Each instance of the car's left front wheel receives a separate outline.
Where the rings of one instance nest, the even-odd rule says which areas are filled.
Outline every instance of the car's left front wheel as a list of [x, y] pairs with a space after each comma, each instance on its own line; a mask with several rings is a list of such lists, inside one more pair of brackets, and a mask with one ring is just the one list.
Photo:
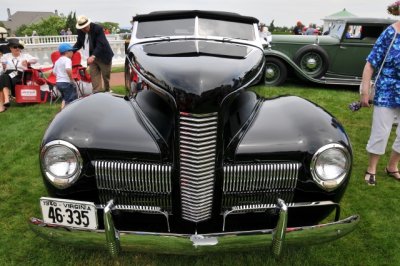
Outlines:
[[295, 55], [294, 58], [295, 63], [301, 68], [304, 73], [313, 78], [321, 78], [327, 71], [329, 67], [329, 62], [327, 53], [321, 47], [314, 45], [308, 45], [299, 49]]
[[287, 77], [287, 68], [285, 64], [280, 60], [276, 58], [270, 57], [266, 57], [266, 62], [264, 74], [264, 84], [270, 86], [279, 86], [283, 84], [286, 81]]

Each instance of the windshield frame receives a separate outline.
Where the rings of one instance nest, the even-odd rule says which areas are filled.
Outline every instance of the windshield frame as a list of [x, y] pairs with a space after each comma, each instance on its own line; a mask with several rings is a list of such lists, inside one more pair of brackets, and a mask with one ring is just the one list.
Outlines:
[[[239, 38], [235, 38], [209, 35], [210, 36], [200, 35], [199, 32], [199, 19], [218, 20], [220, 19], [215, 18], [209, 19], [211, 18], [205, 18], [197, 16], [194, 17], [190, 17], [190, 19], [194, 19], [194, 34], [184, 35], [158, 36], [146, 38], [137, 38], [138, 29], [139, 23], [143, 22], [134, 21], [133, 24], [132, 33], [130, 43], [131, 45], [140, 43], [144, 43], [162, 41], [187, 40], [193, 39], [206, 40], [212, 40], [224, 42], [233, 42], [246, 44], [250, 44], [254, 46], [262, 47], [261, 40], [258, 33], [258, 27], [256, 23], [253, 23], [252, 26], [253, 36], [254, 36], [253, 40], [244, 40]], [[250, 23], [237, 22], [224, 19], [219, 20], [229, 22], [235, 23], [239, 23], [251, 25]], [[174, 18], [177, 19], [188, 19], [188, 17], [183, 17], [181, 18]], [[156, 21], [165, 21], [163, 20], [153, 20]], [[168, 18], [164, 20], [169, 20]], [[145, 22], [150, 22], [149, 20]]]

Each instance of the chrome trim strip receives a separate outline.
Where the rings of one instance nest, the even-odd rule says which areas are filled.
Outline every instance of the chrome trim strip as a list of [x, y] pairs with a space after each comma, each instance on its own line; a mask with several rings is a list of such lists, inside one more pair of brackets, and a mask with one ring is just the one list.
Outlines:
[[[249, 212], [264, 212], [270, 209], [279, 209], [279, 204], [278, 206], [275, 202], [274, 204], [256, 204], [248, 205], [234, 206], [230, 209], [225, 211], [223, 214], [223, 222], [222, 231], [225, 231], [226, 221], [227, 216], [233, 214], [231, 215]], [[336, 211], [339, 212], [339, 204], [332, 201], [318, 201], [314, 202], [309, 202], [289, 203], [285, 203], [285, 205], [289, 208], [315, 207], [316, 206], [334, 206], [336, 207]], [[338, 217], [334, 219], [338, 221]]]
[[[167, 211], [163, 211], [160, 207], [146, 206], [142, 206], [122, 205], [114, 205], [114, 203], [113, 202], [112, 209], [113, 210], [120, 210], [124, 211], [137, 212], [149, 214], [158, 214], [163, 215], [166, 219], [167, 226], [168, 232], [170, 232], [169, 215]], [[99, 209], [104, 208], [105, 211], [107, 207], [106, 205], [99, 204], [101, 205], [96, 205], [96, 209], [97, 207]]]

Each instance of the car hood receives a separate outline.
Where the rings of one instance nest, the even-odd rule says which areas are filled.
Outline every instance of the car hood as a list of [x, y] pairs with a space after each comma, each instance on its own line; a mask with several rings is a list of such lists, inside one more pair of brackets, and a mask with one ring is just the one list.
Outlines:
[[174, 41], [151, 43], [134, 45], [129, 51], [133, 54], [133, 58], [135, 65], [144, 77], [156, 85], [167, 91], [174, 97], [180, 111], [193, 111], [196, 109], [204, 109], [204, 106], [214, 106], [218, 107], [226, 95], [250, 83], [255, 81], [260, 74], [264, 60], [263, 51], [258, 47], [248, 45], [206, 40], [186, 40], [182, 41]]
[[303, 45], [306, 44], [334, 44], [339, 42], [340, 41], [336, 38], [331, 36], [309, 35], [272, 35], [272, 45], [280, 43], [286, 43]]

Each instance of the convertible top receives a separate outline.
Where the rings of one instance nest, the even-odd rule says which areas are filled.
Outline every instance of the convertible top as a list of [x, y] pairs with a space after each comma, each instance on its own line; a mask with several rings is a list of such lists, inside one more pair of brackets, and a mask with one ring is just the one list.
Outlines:
[[190, 10], [180, 10], [178, 11], [162, 11], [152, 12], [148, 14], [145, 14], [134, 16], [132, 21], [146, 21], [161, 20], [172, 19], [187, 18], [191, 18], [197, 16], [204, 18], [220, 19], [237, 22], [251, 23], [251, 24], [260, 22], [257, 18], [247, 16], [243, 16], [236, 13], [219, 11]]

